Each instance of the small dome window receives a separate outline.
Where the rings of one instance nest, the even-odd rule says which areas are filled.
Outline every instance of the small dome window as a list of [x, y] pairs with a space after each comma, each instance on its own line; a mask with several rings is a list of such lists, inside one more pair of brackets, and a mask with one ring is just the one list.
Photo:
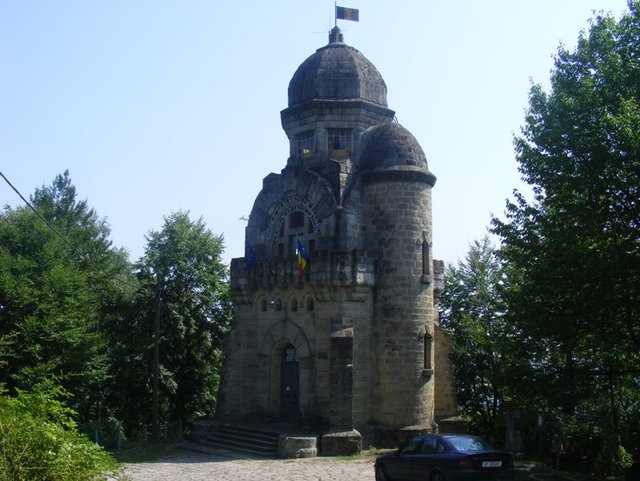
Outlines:
[[296, 135], [296, 153], [298, 158], [308, 158], [312, 156], [314, 152], [314, 131], [310, 130]]
[[352, 129], [338, 128], [327, 129], [327, 151], [330, 158], [339, 159], [343, 159], [351, 157], [352, 145]]

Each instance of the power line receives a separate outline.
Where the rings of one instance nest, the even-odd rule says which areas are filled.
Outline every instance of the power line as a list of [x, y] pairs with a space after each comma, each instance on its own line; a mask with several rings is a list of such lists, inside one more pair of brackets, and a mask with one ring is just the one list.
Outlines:
[[[0, 175], [5, 181], [40, 220], [50, 229], [69, 247], [74, 255], [77, 255], [78, 253], [75, 247], [46, 220], [35, 208], [19, 191], [8, 179], [0, 170]], [[141, 286], [136, 286], [122, 279], [118, 279], [114, 277], [113, 279], [117, 282], [128, 286], [137, 289]]]
[[34, 208], [31, 204], [18, 190], [7, 178], [0, 170], [0, 175], [5, 181], [16, 193], [31, 210], [35, 213], [37, 217], [45, 223], [65, 244], [71, 248], [73, 253], [76, 253], [75, 247], [63, 236]]

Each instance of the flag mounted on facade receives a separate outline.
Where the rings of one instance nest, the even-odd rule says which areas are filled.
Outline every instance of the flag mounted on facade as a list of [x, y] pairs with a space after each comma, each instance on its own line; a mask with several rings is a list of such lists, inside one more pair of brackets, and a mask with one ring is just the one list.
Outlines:
[[358, 22], [359, 20], [359, 10], [357, 9], [345, 7], [337, 6], [336, 4], [336, 19], [340, 19]]
[[309, 256], [304, 247], [300, 239], [297, 239], [297, 245], [296, 249], [298, 268], [298, 280], [302, 279], [304, 272], [309, 260]]
[[252, 245], [247, 245], [245, 257], [247, 270], [250, 272], [254, 269], [257, 264], [258, 259], [256, 255], [251, 246]]

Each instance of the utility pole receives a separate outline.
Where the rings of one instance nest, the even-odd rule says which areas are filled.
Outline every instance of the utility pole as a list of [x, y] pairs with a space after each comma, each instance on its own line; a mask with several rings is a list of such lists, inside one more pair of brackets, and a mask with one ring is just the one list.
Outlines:
[[153, 391], [152, 395], [153, 399], [152, 426], [152, 435], [154, 440], [157, 440], [159, 435], [159, 424], [158, 419], [159, 403], [158, 399], [159, 395], [159, 356], [160, 334], [160, 306], [161, 308], [160, 297], [161, 289], [160, 278], [157, 279], [156, 291], [154, 307], [155, 312], [154, 319], [154, 343], [153, 376]]

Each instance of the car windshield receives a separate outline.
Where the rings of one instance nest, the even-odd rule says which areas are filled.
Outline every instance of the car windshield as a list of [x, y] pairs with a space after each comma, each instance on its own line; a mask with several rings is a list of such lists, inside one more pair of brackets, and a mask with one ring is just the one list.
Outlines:
[[417, 437], [412, 439], [399, 450], [402, 454], [416, 454], [419, 445], [421, 440], [422, 439]]
[[478, 437], [466, 436], [453, 436], [451, 437], [447, 437], [447, 441], [454, 447], [454, 449], [460, 452], [472, 452], [485, 451], [494, 450], [493, 446], [483, 439]]

